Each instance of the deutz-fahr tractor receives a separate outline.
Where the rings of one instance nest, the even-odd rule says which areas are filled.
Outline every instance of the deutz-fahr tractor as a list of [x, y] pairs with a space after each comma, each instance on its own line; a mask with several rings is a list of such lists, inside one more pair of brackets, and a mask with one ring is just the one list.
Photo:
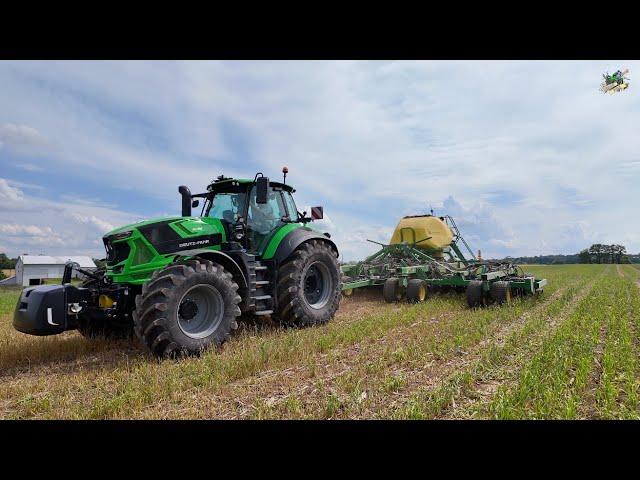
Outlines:
[[[325, 324], [335, 315], [341, 296], [340, 273], [337, 248], [329, 234], [315, 229], [311, 222], [322, 217], [322, 207], [312, 207], [312, 217], [298, 211], [292, 195], [295, 191], [286, 181], [286, 166], [283, 182], [272, 182], [260, 172], [252, 179], [237, 179], [220, 176], [208, 186], [206, 193], [192, 194], [185, 185], [178, 188], [182, 198], [182, 216], [152, 219], [112, 230], [103, 237], [106, 253], [106, 267], [93, 271], [84, 270], [70, 263], [66, 265], [62, 285], [45, 285], [24, 289], [15, 312], [13, 325], [19, 331], [35, 335], [51, 335], [74, 329], [87, 337], [125, 338], [134, 335], [157, 357], [177, 357], [197, 354], [209, 346], [222, 344], [238, 326], [238, 320], [254, 316], [270, 316], [282, 325], [297, 327]], [[80, 285], [71, 284], [71, 278], [74, 268], [87, 277]], [[199, 207], [201, 198], [203, 203], [199, 216], [192, 215], [192, 209]]]

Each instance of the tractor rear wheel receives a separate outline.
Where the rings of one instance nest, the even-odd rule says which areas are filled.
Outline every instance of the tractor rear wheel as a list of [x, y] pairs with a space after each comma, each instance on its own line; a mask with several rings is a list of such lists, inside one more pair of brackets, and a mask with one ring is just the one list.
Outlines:
[[468, 305], [472, 308], [476, 308], [480, 307], [484, 305], [483, 282], [478, 280], [470, 281], [466, 289], [466, 297]]
[[187, 355], [197, 355], [210, 346], [220, 346], [228, 339], [232, 331], [237, 328], [237, 318], [241, 313], [238, 305], [242, 298], [237, 294], [238, 286], [231, 274], [220, 265], [200, 258], [174, 264], [156, 272], [148, 282], [143, 286], [141, 294], [136, 296], [136, 308], [133, 314], [135, 334], [150, 350], [156, 357], [175, 358]]
[[402, 300], [402, 291], [400, 287], [400, 283], [398, 278], [392, 277], [385, 281], [383, 288], [383, 294], [384, 300], [388, 303], [393, 303]]
[[510, 284], [508, 281], [497, 281], [491, 284], [490, 295], [493, 301], [499, 304], [510, 304], [512, 297], [512, 292]]
[[277, 289], [278, 295], [278, 309], [275, 317], [285, 326], [303, 327], [324, 324], [333, 318], [341, 300], [340, 275], [340, 270], [335, 251], [326, 243], [315, 239], [301, 244], [279, 268]]
[[406, 296], [407, 300], [411, 303], [421, 303], [426, 299], [427, 295], [427, 283], [420, 279], [411, 279], [408, 283], [406, 291]]

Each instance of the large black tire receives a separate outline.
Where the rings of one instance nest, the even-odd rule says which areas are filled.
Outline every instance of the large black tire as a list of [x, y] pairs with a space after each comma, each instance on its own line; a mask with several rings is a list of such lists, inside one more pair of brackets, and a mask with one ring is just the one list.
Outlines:
[[238, 287], [231, 274], [220, 265], [204, 259], [193, 259], [174, 264], [156, 272], [142, 288], [142, 293], [136, 297], [136, 308], [133, 314], [134, 322], [134, 331], [143, 344], [157, 357], [166, 358], [175, 358], [188, 355], [197, 355], [210, 346], [220, 346], [228, 339], [233, 330], [238, 327], [237, 318], [241, 314], [239, 306], [241, 298], [237, 293]]
[[483, 292], [482, 285], [482, 281], [474, 280], [467, 285], [466, 291], [466, 297], [469, 307], [473, 308], [477, 308], [483, 306], [485, 302]]
[[399, 278], [392, 277], [387, 279], [383, 285], [383, 297], [386, 303], [392, 303], [399, 302], [402, 298], [402, 291], [400, 287]]
[[506, 281], [496, 281], [491, 284], [490, 295], [493, 301], [499, 304], [510, 304], [512, 299], [512, 293], [510, 283]]
[[411, 279], [408, 283], [406, 291], [406, 296], [407, 300], [411, 303], [420, 303], [426, 300], [428, 288], [426, 282], [420, 279]]
[[340, 280], [341, 274], [335, 251], [327, 243], [316, 240], [311, 240], [300, 245], [278, 269], [277, 299], [278, 309], [274, 316], [283, 326], [302, 327], [324, 324], [333, 318], [339, 306], [341, 298]]

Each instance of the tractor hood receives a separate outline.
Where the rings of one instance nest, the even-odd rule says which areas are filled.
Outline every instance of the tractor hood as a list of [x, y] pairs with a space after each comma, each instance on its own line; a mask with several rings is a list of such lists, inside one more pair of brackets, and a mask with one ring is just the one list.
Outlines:
[[[135, 246], [136, 239], [141, 237], [153, 247], [158, 254], [164, 254], [192, 248], [206, 248], [215, 247], [219, 248], [220, 244], [226, 240], [225, 230], [219, 219], [206, 217], [187, 217], [177, 216], [175, 217], [163, 217], [143, 221], [118, 228], [104, 235], [103, 239], [108, 255], [111, 247], [115, 244], [126, 243], [130, 247]], [[122, 252], [115, 256], [118, 260], [129, 254], [122, 250], [126, 247], [121, 247]]]
[[[141, 221], [123, 226], [110, 231], [103, 236], [106, 237], [110, 237], [113, 235], [133, 230], [133, 229], [157, 223], [162, 223], [176, 221], [181, 219], [185, 219], [185, 217], [177, 216], [172, 217], [160, 217]], [[196, 216], [191, 218], [197, 218]]]
[[148, 280], [153, 272], [171, 263], [174, 254], [195, 249], [205, 249], [220, 250], [226, 239], [226, 230], [218, 218], [171, 216], [151, 219], [123, 226], [107, 233], [103, 237], [106, 253], [107, 276], [117, 283], [141, 284]]

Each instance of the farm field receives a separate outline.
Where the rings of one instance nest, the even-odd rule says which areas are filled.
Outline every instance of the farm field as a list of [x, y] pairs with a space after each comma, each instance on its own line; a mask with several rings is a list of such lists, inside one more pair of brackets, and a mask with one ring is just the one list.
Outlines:
[[565, 266], [530, 266], [525, 269], [550, 280], [541, 298], [518, 298], [510, 305], [469, 311], [463, 295], [434, 295], [421, 305], [385, 304], [378, 292], [359, 291], [342, 301], [337, 317], [327, 326], [300, 330], [283, 330], [272, 326], [244, 327], [219, 351], [208, 351], [200, 358], [158, 362], [134, 342], [88, 341], [75, 331], [52, 337], [37, 338], [14, 331], [10, 318], [21, 289], [0, 287], [0, 418], [93, 418], [167, 418], [424, 419], [640, 419], [639, 393], [640, 385], [640, 271], [630, 265], [569, 265]]

